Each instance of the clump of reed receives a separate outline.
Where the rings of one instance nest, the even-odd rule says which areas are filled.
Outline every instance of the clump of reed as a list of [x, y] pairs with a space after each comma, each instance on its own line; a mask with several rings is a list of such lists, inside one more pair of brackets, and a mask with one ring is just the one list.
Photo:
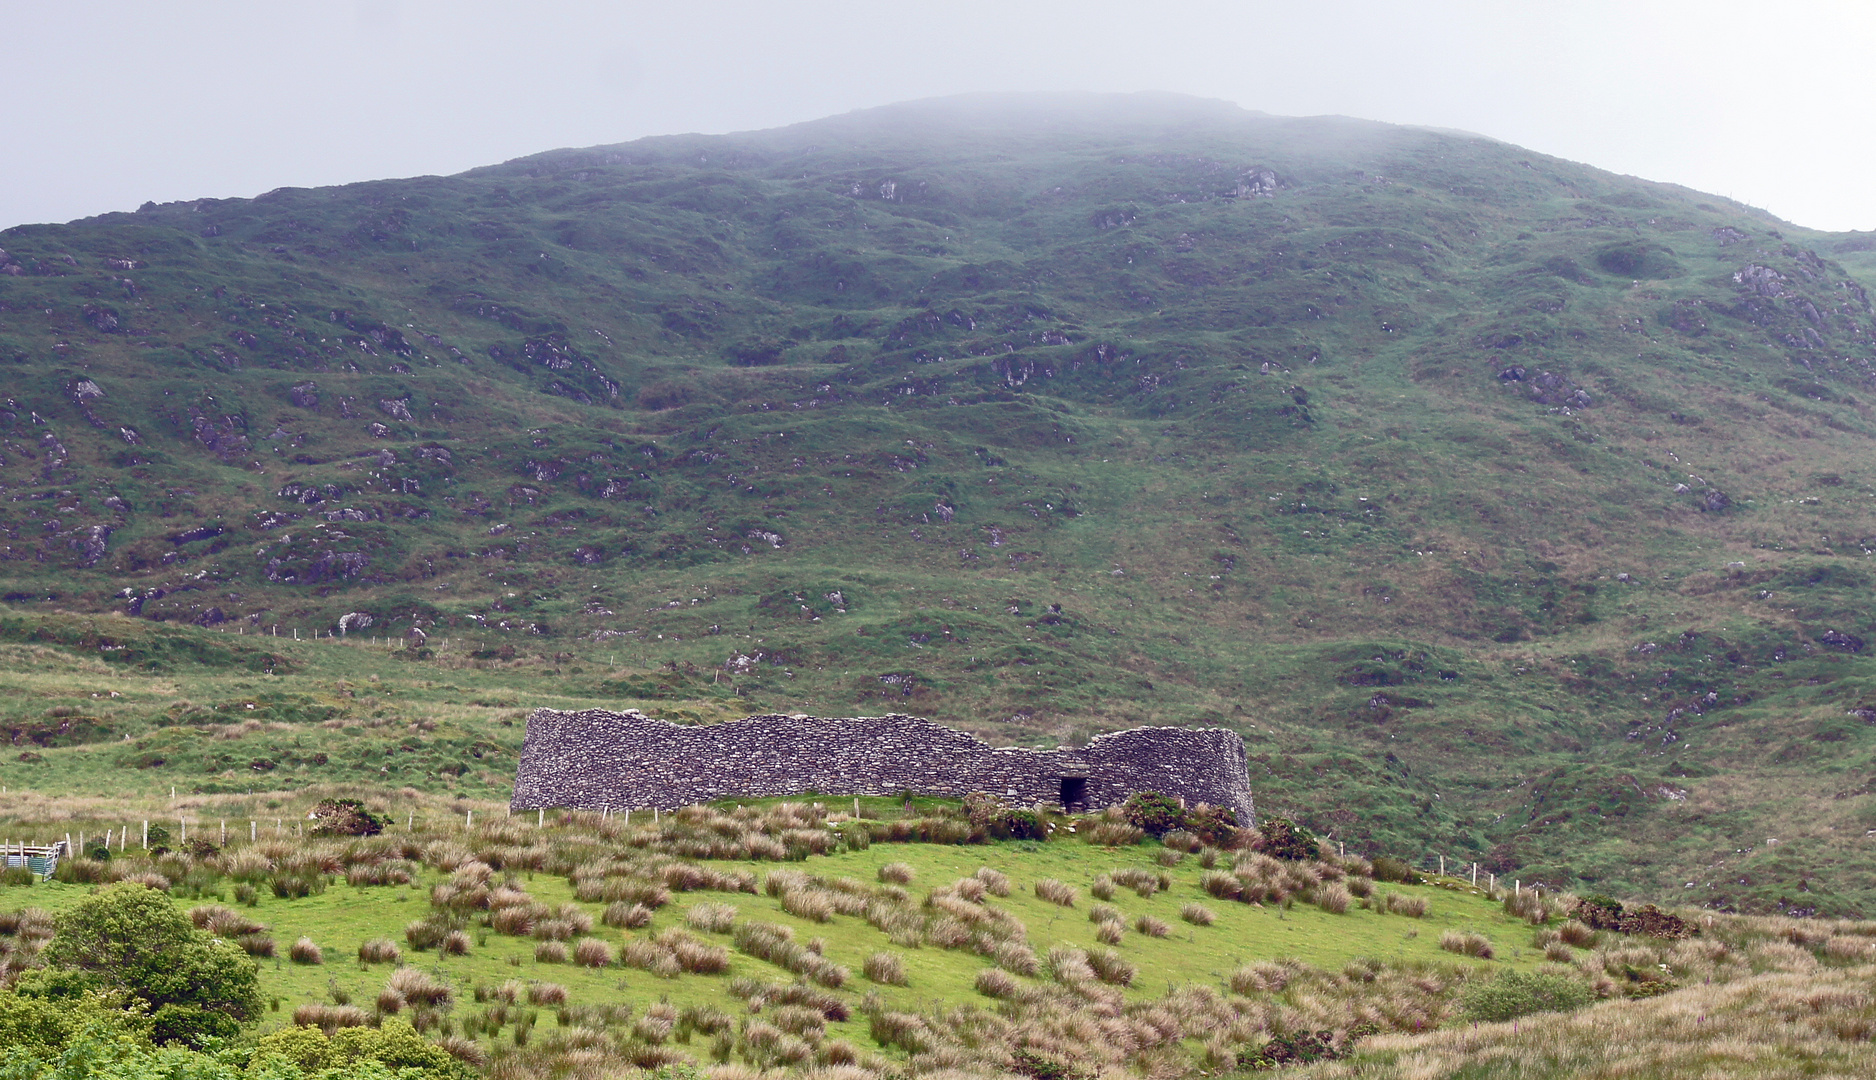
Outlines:
[[1064, 907], [1073, 907], [1077, 899], [1077, 891], [1071, 886], [1053, 879], [1040, 879], [1034, 885], [1035, 896], [1044, 901]]
[[829, 988], [839, 988], [849, 976], [848, 970], [795, 941], [792, 928], [782, 924], [744, 921], [736, 926], [733, 940], [738, 951], [783, 968]]
[[1490, 940], [1480, 933], [1448, 930], [1442, 933], [1439, 943], [1441, 950], [1484, 959], [1493, 959], [1494, 950]]
[[867, 957], [862, 966], [863, 975], [870, 981], [884, 985], [903, 986], [908, 984], [903, 958], [899, 954], [886, 951], [877, 951]]

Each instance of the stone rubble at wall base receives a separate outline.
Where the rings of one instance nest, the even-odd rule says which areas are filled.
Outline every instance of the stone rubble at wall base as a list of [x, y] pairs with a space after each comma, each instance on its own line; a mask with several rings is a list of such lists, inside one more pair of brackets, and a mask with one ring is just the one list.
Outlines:
[[1133, 792], [1148, 791], [1229, 808], [1248, 821], [1251, 805], [1243, 742], [1237, 733], [1223, 729], [1138, 728], [1097, 736], [1084, 747], [1049, 750], [992, 747], [973, 736], [912, 716], [824, 718], [765, 714], [715, 725], [687, 726], [647, 717], [637, 711], [539, 709], [530, 714], [511, 807], [516, 810], [560, 808], [598, 810], [665, 809], [722, 799], [818, 794], [830, 796], [917, 794], [956, 797], [982, 790], [1014, 805], [1061, 804], [1075, 779], [1085, 780], [1076, 800], [1093, 810], [1124, 801]]

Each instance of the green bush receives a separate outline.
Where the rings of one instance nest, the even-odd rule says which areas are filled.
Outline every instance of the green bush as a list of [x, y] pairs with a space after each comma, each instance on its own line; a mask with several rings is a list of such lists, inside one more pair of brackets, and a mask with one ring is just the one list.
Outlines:
[[312, 816], [318, 820], [309, 833], [314, 836], [370, 836], [379, 834], [391, 819], [373, 815], [359, 799], [328, 799], [320, 802], [312, 811]]
[[1159, 837], [1173, 829], [1180, 828], [1184, 821], [1185, 811], [1176, 800], [1159, 792], [1145, 791], [1133, 793], [1122, 805], [1122, 812], [1128, 822], [1152, 836]]
[[1378, 856], [1372, 860], [1373, 877], [1377, 882], [1418, 883], [1418, 876], [1406, 861], [1392, 856]]
[[1284, 817], [1273, 817], [1264, 821], [1258, 828], [1264, 839], [1261, 851], [1274, 858], [1293, 861], [1304, 861], [1318, 858], [1320, 850], [1317, 838], [1305, 828]]
[[206, 1036], [227, 1037], [238, 1033], [241, 1024], [257, 1018], [261, 1010], [256, 964], [237, 946], [196, 930], [165, 894], [140, 884], [121, 883], [101, 889], [58, 917], [56, 935], [43, 952], [46, 963], [63, 974], [39, 984], [61, 995], [71, 989], [92, 989], [123, 994], [148, 1011], [155, 1041], [193, 1043]]
[[1589, 1003], [1593, 996], [1590, 987], [1582, 981], [1564, 975], [1541, 972], [1528, 973], [1506, 970], [1489, 980], [1476, 979], [1467, 983], [1460, 994], [1466, 1018], [1479, 1021], [1503, 1021], [1542, 1011], [1569, 1011]]
[[1195, 835], [1206, 844], [1216, 847], [1229, 848], [1237, 845], [1238, 822], [1235, 813], [1228, 808], [1215, 806], [1207, 803], [1199, 803], [1185, 813], [1182, 827]]

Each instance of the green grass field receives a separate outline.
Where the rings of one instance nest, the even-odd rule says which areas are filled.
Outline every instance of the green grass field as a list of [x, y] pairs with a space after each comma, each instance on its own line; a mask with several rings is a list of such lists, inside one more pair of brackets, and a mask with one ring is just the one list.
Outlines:
[[[823, 879], [851, 878], [873, 890], [888, 862], [911, 867], [910, 901], [986, 867], [1009, 875], [1009, 894], [983, 900], [1018, 920], [1033, 953], [1046, 957], [1056, 945], [1102, 950], [1089, 910], [1103, 903], [1090, 892], [1098, 875], [1137, 870], [1168, 876], [1170, 889], [1120, 889], [1108, 902], [1128, 929], [1114, 950], [1137, 970], [1124, 989], [1125, 1002], [1148, 1004], [1184, 988], [1207, 985], [1228, 993], [1233, 973], [1261, 962], [1290, 962], [1332, 973], [1355, 963], [1400, 970], [1533, 969], [1543, 960], [1530, 925], [1460, 879], [1379, 886], [1373, 910], [1359, 905], [1334, 915], [1301, 897], [1264, 905], [1216, 899], [1199, 888], [1200, 858], [1189, 854], [1168, 868], [1155, 859], [1171, 853], [1154, 843], [1104, 849], [1070, 838], [1048, 843], [1007, 841], [965, 845], [886, 843], [810, 857], [804, 864], [711, 859], [712, 871], [750, 871], [758, 882], [777, 870], [797, 869]], [[728, 988], [740, 977], [792, 983], [793, 975], [735, 950], [722, 973], [667, 977], [623, 966], [596, 968], [536, 960], [537, 941], [470, 925], [476, 943], [463, 956], [418, 951], [404, 944], [405, 926], [431, 913], [431, 888], [451, 875], [425, 868], [407, 885], [353, 886], [336, 874], [322, 891], [296, 899], [279, 899], [263, 887], [252, 907], [238, 904], [231, 879], [175, 887], [175, 902], [183, 911], [207, 902], [229, 904], [267, 927], [278, 955], [260, 960], [263, 990], [273, 1006], [264, 1026], [286, 1023], [301, 1004], [374, 1001], [395, 964], [365, 965], [356, 958], [362, 942], [386, 937], [404, 946], [405, 962], [429, 971], [455, 989], [457, 1017], [470, 1012], [475, 991], [515, 979], [564, 985], [570, 1006], [674, 1004], [744, 1011]], [[836, 914], [824, 922], [790, 913], [773, 894], [700, 891], [675, 894], [644, 928], [620, 929], [602, 924], [605, 903], [578, 903], [570, 879], [540, 870], [509, 870], [505, 875], [542, 905], [576, 904], [592, 918], [591, 939], [608, 942], [622, 956], [630, 944], [680, 926], [693, 903], [732, 903], [738, 920], [780, 924], [853, 974], [837, 991], [851, 1003], [852, 1018], [832, 1023], [827, 1036], [869, 1046], [868, 1017], [881, 1009], [918, 1013], [984, 999], [974, 981], [992, 961], [967, 949], [899, 946], [861, 917]], [[0, 908], [39, 907], [57, 913], [90, 893], [92, 886], [54, 882], [0, 889]], [[491, 819], [509, 841], [553, 844], [579, 835], [584, 824]], [[434, 806], [416, 834], [425, 848], [455, 842], [477, 850], [491, 845], [486, 827], [469, 830], [438, 823]], [[883, 950], [901, 956], [905, 985], [878, 985], [862, 975], [868, 956]], [[1491, 941], [1494, 958], [1485, 960], [1441, 950], [1441, 935], [1449, 931], [1480, 934]], [[1034, 884], [1046, 878], [1073, 886], [1079, 895], [1071, 908], [1038, 898]], [[1391, 892], [1428, 901], [1421, 917], [1382, 913], [1381, 897]], [[335, 852], [332, 842], [296, 841], [287, 824], [285, 837], [262, 835], [261, 849], [278, 853], [300, 843]], [[289, 960], [288, 947], [303, 936], [321, 947], [323, 964]], [[1183, 906], [1202, 903], [1216, 918], [1202, 927], [1181, 919]], [[1162, 938], [1132, 929], [1143, 915], [1171, 928]], [[247, 848], [245, 822], [240, 822], [224, 860]], [[900, 812], [893, 800], [865, 800], [864, 813]], [[699, 931], [697, 936], [729, 947], [733, 935]], [[1039, 989], [1049, 981], [1044, 970], [1018, 983]], [[931, 813], [944, 804], [923, 799], [909, 813]], [[198, 835], [218, 838], [218, 825], [197, 825]], [[401, 823], [385, 833], [389, 841], [405, 831]]]

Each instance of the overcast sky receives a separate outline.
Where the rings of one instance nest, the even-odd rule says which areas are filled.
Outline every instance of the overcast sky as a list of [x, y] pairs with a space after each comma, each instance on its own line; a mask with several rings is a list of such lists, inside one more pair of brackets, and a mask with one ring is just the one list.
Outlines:
[[1870, 114], [1876, 5], [1867, 0], [1547, 0], [1352, 0], [1137, 3], [1112, 0], [659, 0], [534, 0], [506, 3], [470, 0], [0, 0], [0, 225], [63, 220], [161, 201], [461, 170], [547, 149], [618, 142], [646, 135], [759, 129], [907, 99], [983, 90], [1166, 90], [1215, 97], [1278, 115], [1334, 114], [1475, 131], [1550, 154], [1733, 197], [1805, 226], [1876, 229], [1876, 144]]

